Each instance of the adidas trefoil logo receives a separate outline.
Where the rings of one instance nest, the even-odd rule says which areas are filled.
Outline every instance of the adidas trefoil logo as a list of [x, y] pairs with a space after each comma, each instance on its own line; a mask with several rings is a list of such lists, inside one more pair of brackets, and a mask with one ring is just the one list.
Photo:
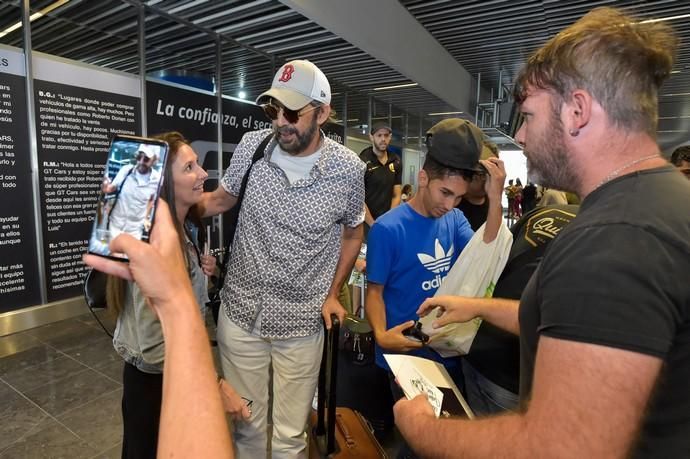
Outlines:
[[432, 272], [437, 274], [445, 272], [450, 269], [451, 261], [454, 251], [454, 247], [452, 243], [447, 253], [444, 250], [438, 239], [435, 239], [435, 252], [434, 256], [423, 253], [417, 253], [418, 258], [425, 268]]

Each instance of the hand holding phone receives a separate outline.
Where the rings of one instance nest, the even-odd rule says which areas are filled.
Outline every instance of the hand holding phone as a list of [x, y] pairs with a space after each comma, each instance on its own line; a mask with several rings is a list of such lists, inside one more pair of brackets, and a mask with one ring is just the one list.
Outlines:
[[422, 325], [419, 321], [415, 321], [414, 325], [402, 331], [402, 334], [408, 338], [408, 339], [421, 342], [422, 344], [426, 344], [430, 338], [427, 334], [422, 331]]
[[110, 253], [109, 242], [122, 232], [127, 233], [142, 241], [148, 241], [155, 215], [155, 211], [163, 180], [168, 150], [167, 142], [153, 139], [119, 135], [112, 140], [97, 205], [97, 210], [88, 249], [89, 253], [120, 260], [127, 260], [126, 255], [119, 253]]

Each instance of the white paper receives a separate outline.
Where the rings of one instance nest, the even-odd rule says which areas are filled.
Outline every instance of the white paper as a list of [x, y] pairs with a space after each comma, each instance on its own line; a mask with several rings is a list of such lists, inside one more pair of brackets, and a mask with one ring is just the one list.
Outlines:
[[421, 394], [426, 395], [428, 400], [432, 407], [437, 418], [440, 416], [443, 397], [442, 392], [435, 386], [416, 368], [408, 362], [403, 362], [398, 368], [396, 374], [396, 378], [407, 398], [412, 399]]

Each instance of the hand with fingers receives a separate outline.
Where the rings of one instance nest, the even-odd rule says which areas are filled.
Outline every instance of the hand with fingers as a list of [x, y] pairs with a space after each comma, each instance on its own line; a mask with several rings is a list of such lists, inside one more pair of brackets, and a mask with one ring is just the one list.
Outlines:
[[167, 204], [160, 199], [155, 225], [153, 227], [150, 243], [143, 242], [126, 233], [122, 233], [110, 242], [110, 250], [114, 252], [125, 253], [130, 262], [123, 262], [89, 254], [84, 255], [83, 259], [86, 264], [100, 271], [131, 281], [136, 281], [139, 288], [163, 321], [168, 309], [196, 303], [180, 246], [178, 236]]
[[202, 270], [205, 275], [210, 276], [215, 273], [216, 265], [216, 257], [211, 255], [201, 255], [200, 257]]
[[379, 333], [375, 334], [376, 341], [379, 346], [387, 351], [406, 352], [422, 348], [425, 345], [421, 341], [408, 338], [403, 333], [403, 331], [415, 325], [415, 321], [410, 320]]
[[435, 310], [437, 319], [432, 324], [432, 328], [439, 328], [450, 323], [467, 322], [479, 316], [477, 308], [477, 304], [481, 299], [469, 297], [453, 296], [448, 295], [428, 298], [421, 304], [417, 312], [421, 317], [425, 316]]
[[224, 409], [230, 416], [234, 420], [248, 420], [252, 413], [250, 404], [235, 391], [233, 387], [221, 378], [219, 381], [219, 388]]
[[485, 190], [490, 199], [497, 199], [499, 203], [503, 193], [506, 176], [505, 166], [502, 160], [498, 158], [492, 157], [484, 160], [480, 160], [480, 162], [485, 168], [487, 170], [488, 176], [485, 186]]
[[322, 306], [322, 316], [326, 325], [327, 330], [330, 330], [332, 326], [331, 315], [334, 314], [336, 315], [338, 319], [340, 324], [344, 323], [345, 316], [347, 312], [338, 299], [329, 295], [324, 302]]

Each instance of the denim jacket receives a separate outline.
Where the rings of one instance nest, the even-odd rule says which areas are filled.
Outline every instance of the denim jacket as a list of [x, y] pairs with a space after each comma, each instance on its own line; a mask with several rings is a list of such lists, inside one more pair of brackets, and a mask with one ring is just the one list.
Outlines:
[[[126, 287], [125, 296], [125, 302], [118, 318], [113, 340], [113, 344], [116, 351], [125, 361], [145, 373], [163, 373], [164, 343], [161, 325], [155, 313], [146, 303], [145, 299], [137, 285], [133, 282], [129, 282]], [[208, 300], [206, 279], [198, 262], [197, 252], [192, 242], [187, 238], [187, 246], [191, 267], [190, 275], [193, 289], [203, 314], [205, 304]]]

